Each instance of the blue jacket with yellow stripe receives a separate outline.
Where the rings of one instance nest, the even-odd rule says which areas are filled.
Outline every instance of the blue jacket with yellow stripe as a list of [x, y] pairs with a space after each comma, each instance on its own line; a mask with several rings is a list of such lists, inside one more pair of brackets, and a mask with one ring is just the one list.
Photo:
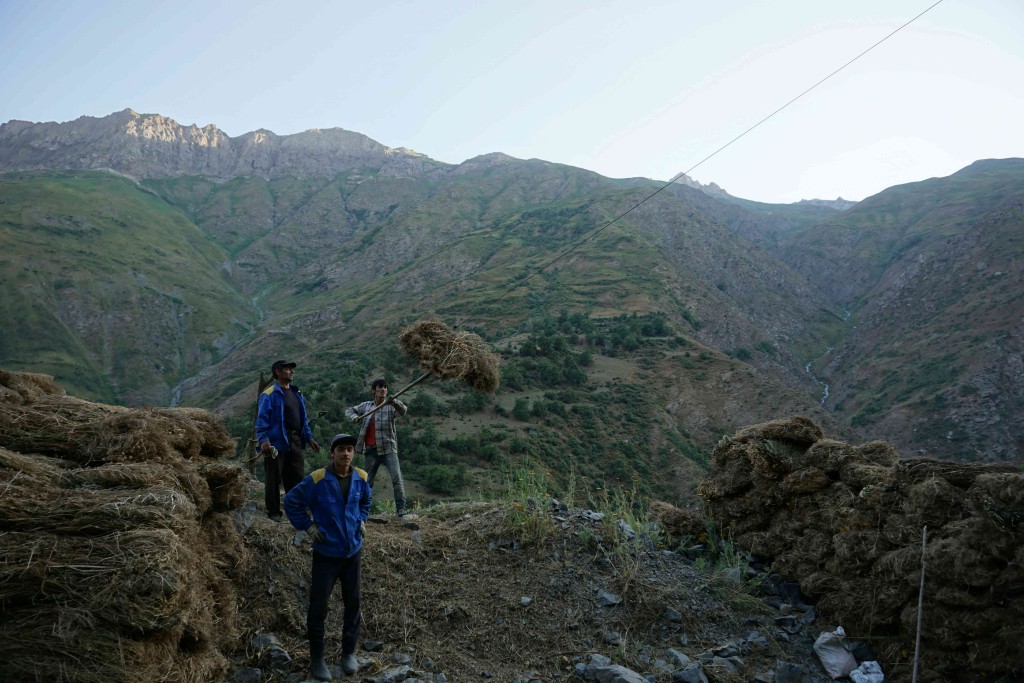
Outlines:
[[353, 467], [346, 505], [341, 492], [340, 480], [331, 468], [321, 468], [312, 472], [286, 494], [284, 501], [284, 509], [291, 524], [297, 529], [305, 531], [314, 521], [325, 535], [325, 541], [313, 545], [314, 550], [330, 557], [352, 557], [360, 551], [362, 546], [362, 536], [361, 525], [368, 517], [372, 500], [372, 491], [367, 482], [367, 473], [361, 469]]
[[[287, 452], [290, 447], [290, 441], [285, 429], [285, 400], [283, 391], [275, 380], [259, 395], [256, 428], [257, 447], [267, 440], [280, 451]], [[299, 401], [302, 438], [301, 446], [313, 441], [313, 434], [308, 422], [305, 400], [298, 388], [291, 385]]]

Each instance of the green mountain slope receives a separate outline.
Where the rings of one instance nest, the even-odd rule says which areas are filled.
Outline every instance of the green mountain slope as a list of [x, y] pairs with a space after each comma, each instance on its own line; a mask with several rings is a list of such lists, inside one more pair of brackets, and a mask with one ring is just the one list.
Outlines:
[[1017, 458], [1024, 450], [1024, 435], [1016, 418], [1024, 404], [1024, 374], [1022, 370], [1024, 294], [1024, 160], [980, 161], [952, 176], [893, 188], [864, 201], [837, 220], [810, 229], [787, 248], [793, 262], [832, 299], [851, 308], [851, 331], [820, 364], [831, 385], [830, 405], [847, 417], [853, 426], [891, 441], [906, 451], [972, 460]]
[[222, 357], [253, 322], [250, 306], [224, 276], [225, 252], [210, 241], [177, 210], [123, 178], [99, 172], [0, 175], [0, 230], [5, 248], [0, 257], [4, 325], [0, 334], [0, 357], [6, 366], [51, 374], [85, 396], [134, 404], [168, 404], [179, 381]]

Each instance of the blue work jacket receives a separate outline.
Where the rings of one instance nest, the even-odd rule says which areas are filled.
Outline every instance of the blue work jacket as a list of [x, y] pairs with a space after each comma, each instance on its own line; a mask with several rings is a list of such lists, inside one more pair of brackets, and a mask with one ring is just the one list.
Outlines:
[[331, 557], [352, 557], [362, 549], [361, 525], [368, 517], [372, 501], [372, 491], [367, 482], [367, 472], [353, 466], [347, 504], [343, 502], [339, 479], [331, 470], [324, 468], [313, 471], [286, 494], [284, 501], [284, 509], [289, 520], [296, 529], [306, 531], [314, 521], [325, 535], [324, 542], [314, 544], [314, 550]]
[[[285, 403], [283, 391], [275, 380], [259, 395], [256, 429], [257, 446], [268, 440], [279, 451], [287, 452], [290, 448], [290, 442], [285, 427]], [[292, 386], [299, 401], [303, 443], [300, 446], [313, 441], [313, 434], [308, 422], [305, 402], [300, 390]]]

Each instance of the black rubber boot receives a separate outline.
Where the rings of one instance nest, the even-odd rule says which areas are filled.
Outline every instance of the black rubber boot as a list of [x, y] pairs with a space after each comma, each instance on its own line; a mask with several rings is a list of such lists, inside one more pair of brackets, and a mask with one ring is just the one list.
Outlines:
[[348, 675], [354, 674], [358, 669], [358, 663], [353, 653], [344, 654], [343, 652], [341, 663], [342, 670]]
[[332, 675], [325, 661], [324, 654], [324, 644], [322, 640], [316, 641], [310, 640], [310, 672], [313, 678], [318, 681], [332, 681]]

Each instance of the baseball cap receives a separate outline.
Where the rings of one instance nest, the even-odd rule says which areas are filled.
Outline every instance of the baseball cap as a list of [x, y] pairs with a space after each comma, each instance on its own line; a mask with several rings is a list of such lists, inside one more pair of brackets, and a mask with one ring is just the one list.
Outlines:
[[331, 441], [330, 450], [333, 450], [338, 444], [344, 444], [355, 445], [357, 442], [357, 437], [345, 433], [341, 433], [334, 436]]
[[272, 373], [276, 372], [278, 369], [288, 367], [295, 368], [297, 363], [293, 362], [284, 360], [276, 360], [273, 364], [271, 369]]

